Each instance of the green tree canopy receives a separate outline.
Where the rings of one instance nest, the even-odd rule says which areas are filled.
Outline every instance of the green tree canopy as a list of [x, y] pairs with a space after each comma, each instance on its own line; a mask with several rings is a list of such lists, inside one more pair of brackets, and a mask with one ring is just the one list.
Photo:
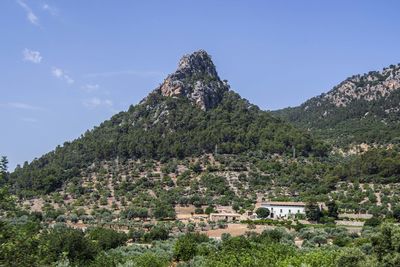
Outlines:
[[257, 209], [256, 212], [256, 213], [259, 218], [263, 218], [263, 219], [268, 217], [270, 214], [270, 210], [267, 208], [261, 207]]

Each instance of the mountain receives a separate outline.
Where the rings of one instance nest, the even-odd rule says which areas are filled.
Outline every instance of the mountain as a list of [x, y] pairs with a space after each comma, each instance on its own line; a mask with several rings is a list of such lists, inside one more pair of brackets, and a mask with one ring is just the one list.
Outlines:
[[365, 143], [374, 144], [390, 144], [399, 142], [400, 122], [400, 64], [398, 65], [392, 65], [380, 71], [373, 71], [363, 75], [355, 75], [345, 80], [328, 92], [316, 97], [310, 99], [298, 107], [282, 109], [274, 112], [274, 114], [300, 127], [311, 130], [321, 137], [330, 141], [340, 146], [344, 145]]
[[156, 89], [156, 92], [167, 97], [183, 97], [189, 99], [189, 101], [203, 110], [208, 110], [214, 107], [220, 103], [224, 95], [229, 89], [226, 81], [222, 82], [218, 75], [215, 67], [209, 55], [203, 50], [201, 50], [190, 55], [186, 55], [180, 60], [178, 68], [176, 72], [168, 76], [160, 87]]
[[205, 51], [201, 50], [185, 56], [180, 60], [177, 70], [166, 78], [161, 85], [154, 90], [137, 105], [130, 107], [128, 111], [117, 114], [72, 142], [67, 142], [39, 158], [16, 169], [11, 178], [14, 190], [26, 196], [51, 192], [63, 186], [67, 182], [84, 176], [85, 170], [94, 164], [106, 161], [117, 160], [121, 162], [138, 159], [153, 159], [165, 162], [172, 158], [198, 157], [207, 153], [230, 154], [240, 154], [252, 152], [283, 155], [291, 154], [294, 148], [298, 155], [307, 156], [325, 156], [328, 147], [321, 142], [314, 140], [310, 134], [292, 126], [251, 104], [231, 90], [227, 82], [220, 79], [210, 56]]

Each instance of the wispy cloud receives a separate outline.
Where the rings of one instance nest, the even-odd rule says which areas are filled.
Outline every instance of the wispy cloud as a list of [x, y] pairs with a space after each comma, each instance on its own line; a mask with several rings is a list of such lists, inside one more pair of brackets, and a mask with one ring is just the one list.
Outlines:
[[111, 100], [107, 99], [101, 99], [97, 97], [93, 97], [93, 98], [83, 101], [83, 105], [88, 108], [92, 109], [102, 107], [112, 108], [113, 107], [113, 103]]
[[42, 59], [42, 56], [41, 56], [39, 51], [35, 51], [25, 48], [23, 51], [23, 58], [25, 61], [29, 61], [36, 64], [40, 63]]
[[34, 25], [38, 26], [39, 24], [39, 18], [34, 14], [32, 10], [25, 2], [21, 0], [17, 0], [17, 3], [23, 8], [26, 13], [26, 16], [29, 22]]
[[59, 68], [55, 67], [53, 67], [51, 71], [52, 75], [57, 78], [65, 81], [69, 84], [73, 84], [74, 82], [74, 80], [68, 75], [67, 75], [65, 71]]
[[32, 110], [30, 111], [37, 110], [45, 110], [41, 107], [35, 106], [28, 104], [20, 102], [11, 102], [4, 104], [0, 104], [1, 107], [5, 107], [17, 109], [28, 110]]
[[92, 92], [96, 91], [101, 87], [97, 84], [87, 84], [83, 86], [82, 85], [81, 89], [89, 93]]
[[53, 16], [57, 16], [58, 14], [58, 9], [45, 3], [45, 4], [42, 5], [42, 9], [47, 12], [51, 15]]
[[111, 71], [105, 72], [91, 73], [85, 74], [85, 76], [90, 78], [103, 77], [110, 77], [124, 75], [129, 75], [143, 77], [155, 77], [164, 76], [164, 73], [159, 71], [146, 71], [128, 70], [123, 70], [119, 71]]

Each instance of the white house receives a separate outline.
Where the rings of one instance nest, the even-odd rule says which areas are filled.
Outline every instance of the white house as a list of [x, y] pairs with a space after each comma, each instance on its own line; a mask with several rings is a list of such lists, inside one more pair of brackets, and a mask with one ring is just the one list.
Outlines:
[[275, 202], [269, 201], [271, 202], [265, 202], [261, 203], [261, 207], [263, 208], [267, 208], [270, 212], [270, 214], [268, 218], [290, 218], [295, 217], [296, 214], [305, 214], [305, 206], [306, 204], [302, 202]]

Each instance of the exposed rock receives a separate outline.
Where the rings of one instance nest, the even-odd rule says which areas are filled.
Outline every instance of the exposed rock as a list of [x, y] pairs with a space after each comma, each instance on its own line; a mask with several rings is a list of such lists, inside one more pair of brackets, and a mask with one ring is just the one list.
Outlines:
[[394, 91], [400, 89], [400, 65], [392, 65], [380, 72], [374, 71], [364, 75], [356, 75], [347, 79], [333, 89], [321, 98], [321, 100], [327, 100], [338, 107], [345, 107], [355, 100], [360, 100], [373, 101], [383, 97], [387, 97]]
[[170, 74], [164, 81], [156, 91], [159, 91], [163, 96], [174, 97], [187, 97], [191, 102], [199, 107], [203, 110], [207, 110], [216, 106], [222, 99], [225, 92], [229, 90], [229, 85], [221, 80], [218, 75], [210, 56], [204, 50], [200, 50], [188, 55], [183, 56], [179, 63], [178, 68], [175, 73]]
[[380, 144], [397, 143], [400, 130], [400, 64], [392, 65], [380, 71], [372, 71], [365, 74], [352, 76], [343, 81], [328, 92], [312, 98], [297, 107], [280, 110], [273, 113], [298, 126], [308, 129], [341, 147], [362, 142], [372, 144]]

